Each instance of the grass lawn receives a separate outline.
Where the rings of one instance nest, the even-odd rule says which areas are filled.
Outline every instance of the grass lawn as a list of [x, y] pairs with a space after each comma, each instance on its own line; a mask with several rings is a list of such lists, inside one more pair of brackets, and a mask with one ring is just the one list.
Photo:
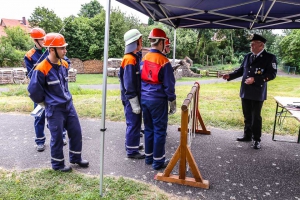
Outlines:
[[[76, 82], [71, 82], [70, 85], [95, 85], [102, 84], [103, 82], [103, 75], [101, 74], [77, 74], [76, 78]], [[216, 77], [204, 77], [200, 78], [192, 77], [184, 77], [176, 81], [182, 82], [191, 81], [196, 81], [206, 79], [212, 79]], [[119, 84], [119, 78], [117, 77], [107, 77], [107, 84]]]
[[41, 199], [46, 200], [75, 200], [79, 199], [84, 200], [95, 200], [99, 199], [108, 200], [118, 199], [143, 200], [158, 199], [156, 200], [178, 199], [175, 197], [167, 194], [161, 190], [154, 186], [126, 178], [118, 177], [120, 178], [105, 176], [103, 183], [103, 187], [104, 189], [102, 198], [100, 198], [99, 185], [99, 177], [83, 175], [75, 172], [69, 173], [61, 173], [49, 169], [29, 170], [21, 172], [13, 171], [0, 170], [0, 200], [37, 200]]

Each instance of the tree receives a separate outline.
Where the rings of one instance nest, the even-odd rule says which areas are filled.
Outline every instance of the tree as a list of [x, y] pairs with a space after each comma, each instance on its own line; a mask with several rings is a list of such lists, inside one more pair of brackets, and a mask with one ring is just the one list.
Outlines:
[[48, 10], [47, 8], [43, 7], [38, 7], [36, 8], [35, 8], [32, 14], [28, 20], [32, 28], [33, 27], [38, 27], [42, 28], [47, 32], [45, 33], [54, 32], [61, 32], [59, 31], [63, 28], [63, 24], [61, 19], [55, 14], [53, 10]]
[[2, 37], [1, 42], [2, 43], [8, 43], [15, 49], [23, 51], [27, 51], [32, 47], [33, 43], [30, 37], [29, 36], [23, 29], [18, 26], [16, 27], [9, 27], [5, 28], [6, 35], [7, 35], [6, 37]]
[[78, 58], [82, 60], [85, 60], [94, 59], [93, 55], [90, 54], [90, 46], [94, 44], [95, 44], [95, 35], [96, 35], [95, 31], [90, 25], [90, 18], [80, 17], [72, 18], [70, 17], [65, 19], [65, 21], [69, 21], [68, 26], [67, 25], [64, 29], [64, 33], [63, 34], [68, 44], [67, 51], [68, 49], [68, 57]]
[[16, 67], [17, 66], [21, 66], [22, 62], [23, 62], [23, 58], [27, 50], [29, 50], [33, 44], [29, 36], [24, 30], [19, 27], [15, 27], [11, 28], [7, 27], [9, 28], [5, 28], [5, 31], [7, 36], [2, 36], [0, 39], [0, 65], [1, 67], [6, 66]]
[[292, 30], [291, 34], [290, 34], [282, 39], [280, 43], [281, 50], [282, 52], [282, 61], [283, 61], [285, 65], [293, 66], [297, 68], [297, 70], [299, 70], [300, 64], [300, 56], [299, 58], [300, 52], [300, 30], [294, 29], [296, 30]]
[[154, 25], [154, 20], [152, 18], [148, 18], [148, 26]]
[[95, 17], [97, 14], [102, 13], [100, 12], [104, 9], [103, 8], [97, 0], [93, 0], [88, 3], [84, 4], [83, 5], [82, 3], [80, 11], [78, 15], [79, 16], [84, 17], [91, 18]]
[[21, 66], [23, 61], [23, 56], [24, 58], [25, 52], [23, 51], [17, 50], [9, 43], [0, 43], [0, 67], [8, 66], [12, 67]]

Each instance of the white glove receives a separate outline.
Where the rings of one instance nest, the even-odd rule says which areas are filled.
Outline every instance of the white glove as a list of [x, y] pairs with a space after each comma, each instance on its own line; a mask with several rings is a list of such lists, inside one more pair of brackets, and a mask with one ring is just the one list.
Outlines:
[[168, 114], [171, 115], [175, 114], [176, 112], [176, 100], [171, 101], [173, 102], [169, 101], [168, 102], [170, 109]]
[[43, 108], [45, 108], [45, 103], [43, 102], [37, 104], [39, 105]]
[[141, 112], [141, 108], [140, 106], [138, 97], [137, 96], [131, 99], [129, 99], [130, 105], [131, 103], [132, 111], [132, 112], [136, 114], [140, 114]]

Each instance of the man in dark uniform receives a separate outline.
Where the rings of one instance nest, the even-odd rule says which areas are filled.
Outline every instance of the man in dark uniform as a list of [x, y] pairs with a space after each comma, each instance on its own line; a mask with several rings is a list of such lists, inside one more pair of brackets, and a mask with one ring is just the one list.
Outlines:
[[237, 141], [247, 142], [253, 139], [253, 143], [252, 147], [255, 149], [260, 149], [261, 134], [262, 124], [261, 111], [263, 103], [267, 96], [267, 82], [274, 79], [276, 77], [277, 69], [277, 65], [276, 56], [267, 52], [264, 48], [267, 40], [263, 37], [259, 35], [254, 34], [250, 44], [252, 53], [247, 54], [244, 59], [240, 67], [232, 73], [223, 75], [223, 79], [229, 81], [242, 76], [242, 79], [240, 91], [240, 95], [242, 102], [242, 106], [245, 126], [244, 127], [244, 133], [243, 137], [238, 137]]

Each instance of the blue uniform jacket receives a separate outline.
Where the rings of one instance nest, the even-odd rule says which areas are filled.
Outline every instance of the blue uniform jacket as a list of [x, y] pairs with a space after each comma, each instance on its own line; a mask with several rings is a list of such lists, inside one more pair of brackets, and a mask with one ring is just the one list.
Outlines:
[[160, 66], [161, 67], [159, 71], [158, 72], [158, 81], [159, 82], [155, 83], [148, 82], [142, 79], [141, 84], [141, 98], [149, 100], [166, 99], [169, 101], [172, 101], [176, 99], [175, 88], [175, 78], [173, 73], [173, 69], [169, 60], [166, 56], [159, 51], [151, 48], [150, 52], [147, 53], [142, 60], [140, 64], [141, 72], [142, 73], [145, 62], [152, 63], [156, 66]]
[[59, 105], [67, 103], [71, 101], [72, 97], [69, 91], [68, 86], [68, 64], [65, 60], [61, 60], [62, 64], [52, 64], [47, 57], [39, 64], [36, 67], [32, 74], [30, 82], [28, 86], [28, 90], [30, 98], [36, 103], [45, 102], [46, 108], [50, 105]]
[[32, 69], [38, 64], [44, 60], [48, 55], [49, 54], [47, 50], [45, 49], [44, 53], [42, 50], [38, 49], [35, 47], [34, 47], [31, 49], [25, 54], [24, 59], [25, 64], [27, 69], [28, 77], [31, 78], [33, 70]]
[[[241, 88], [240, 89], [240, 97], [244, 99], [254, 100], [259, 101], [263, 101], [267, 99], [267, 82], [274, 79], [277, 73], [277, 63], [275, 55], [269, 53], [264, 50], [253, 62], [251, 62], [252, 58], [252, 53], [247, 54], [244, 58], [243, 62], [239, 68], [232, 73], [228, 74], [230, 75], [228, 81], [242, 76]], [[245, 84], [245, 80], [250, 77], [254, 77], [254, 83], [249, 85]]]
[[[31, 78], [33, 70], [32, 69], [38, 64], [44, 60], [49, 54], [48, 50], [44, 49], [46, 50], [43, 51], [35, 47], [34, 47], [31, 49], [25, 54], [24, 59], [24, 60], [26, 67], [29, 79], [30, 78]], [[68, 62], [69, 66], [70, 66], [71, 63], [69, 59], [68, 59], [65, 55], [63, 59]]]
[[132, 53], [130, 53], [124, 55], [120, 68], [119, 75], [120, 82], [121, 96], [122, 101], [128, 100], [133, 98], [137, 96], [140, 98], [140, 92], [141, 88], [140, 83], [141, 85], [141, 80], [139, 68], [140, 57], [139, 56]]

